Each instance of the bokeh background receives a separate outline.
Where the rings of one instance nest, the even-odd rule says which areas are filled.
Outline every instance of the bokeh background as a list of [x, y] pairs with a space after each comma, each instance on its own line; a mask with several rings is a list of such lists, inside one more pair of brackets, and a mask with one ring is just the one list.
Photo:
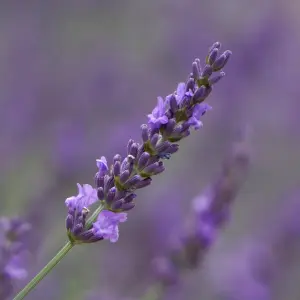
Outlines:
[[[138, 192], [138, 204], [130, 214], [128, 222], [122, 224], [120, 238], [117, 244], [103, 242], [75, 248], [27, 299], [123, 299], [127, 297], [141, 298], [153, 280], [151, 272], [151, 260], [168, 246], [168, 236], [179, 229], [188, 212], [190, 200], [204, 189], [218, 171], [225, 154], [241, 129], [251, 127], [252, 164], [250, 173], [232, 208], [231, 220], [199, 269], [184, 274], [181, 284], [171, 289], [164, 299], [249, 300], [269, 299], [261, 289], [263, 284], [272, 290], [271, 299], [297, 300], [300, 296], [300, 260], [298, 240], [300, 236], [300, 197], [297, 193], [300, 172], [299, 63], [300, 32], [299, 3], [295, 1], [273, 0], [217, 0], [107, 1], [54, 0], [50, 1], [1, 1], [0, 6], [0, 164], [1, 215], [24, 217], [32, 223], [34, 229], [28, 244], [34, 256], [29, 267], [29, 279], [52, 257], [66, 240], [64, 199], [77, 193], [76, 183], [92, 183], [96, 170], [95, 159], [103, 155], [111, 159], [116, 152], [124, 155], [128, 138], [140, 139], [140, 126], [154, 107], [158, 95], [164, 96], [174, 91], [178, 82], [185, 80], [195, 57], [204, 58], [210, 45], [219, 40], [225, 49], [233, 50], [233, 56], [226, 68], [226, 77], [217, 85], [209, 99], [214, 110], [205, 115], [203, 128], [181, 142], [181, 149], [166, 164], [167, 171], [155, 178], [151, 186]], [[249, 270], [266, 262], [272, 256], [277, 280], [266, 282], [267, 275], [258, 277]], [[280, 233], [285, 232], [285, 224], [290, 230], [292, 219], [296, 229], [292, 238], [280, 239], [275, 250], [269, 247]]]

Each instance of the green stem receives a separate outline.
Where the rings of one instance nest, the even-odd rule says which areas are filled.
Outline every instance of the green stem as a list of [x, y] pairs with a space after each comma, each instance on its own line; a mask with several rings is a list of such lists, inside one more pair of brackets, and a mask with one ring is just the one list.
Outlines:
[[17, 294], [13, 300], [20, 300], [25, 298], [31, 290], [33, 290], [40, 281], [54, 268], [67, 253], [71, 250], [74, 245], [70, 241], [65, 244], [65, 245], [49, 262], [29, 283]]
[[[66, 255], [73, 247], [76, 244], [69, 241], [61, 248], [61, 249], [48, 263], [23, 289], [17, 294], [13, 300], [21, 300], [25, 298], [37, 285], [40, 281], [44, 279], [44, 278]], [[86, 228], [89, 229], [97, 218], [98, 214], [104, 209], [104, 205], [102, 203], [93, 213], [86, 223]]]
[[94, 223], [98, 216], [101, 211], [105, 208], [103, 204], [100, 204], [99, 207], [98, 206], [96, 210], [95, 210], [87, 221], [85, 227], [86, 229], [90, 229], [93, 223]]
[[160, 283], [156, 283], [148, 288], [146, 292], [141, 298], [141, 300], [157, 300], [162, 299], [164, 292], [164, 286]]

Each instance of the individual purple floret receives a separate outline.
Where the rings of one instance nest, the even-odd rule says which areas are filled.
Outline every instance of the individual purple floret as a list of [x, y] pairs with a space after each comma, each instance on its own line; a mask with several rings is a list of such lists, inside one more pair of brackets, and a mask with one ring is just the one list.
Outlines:
[[193, 200], [191, 213], [187, 221], [184, 232], [180, 235], [174, 236], [168, 252], [166, 255], [158, 257], [153, 260], [154, 271], [157, 278], [165, 287], [178, 281], [180, 272], [188, 268], [194, 268], [199, 265], [204, 255], [212, 245], [216, 238], [218, 232], [225, 224], [228, 219], [230, 207], [237, 193], [247, 174], [250, 160], [249, 149], [245, 140], [234, 145], [229, 156], [225, 160], [221, 172], [216, 181], [211, 184], [207, 189]]
[[[68, 208], [67, 227], [69, 237], [72, 242], [81, 243], [94, 242], [103, 239], [108, 239], [114, 243], [118, 238], [118, 223], [126, 220], [124, 212], [132, 209], [135, 205], [134, 200], [136, 196], [135, 191], [151, 184], [153, 175], [161, 174], [165, 169], [162, 159], [169, 159], [173, 153], [178, 152], [179, 146], [176, 142], [190, 135], [190, 128], [199, 129], [202, 125], [201, 118], [211, 107], [203, 102], [211, 92], [214, 84], [220, 80], [225, 74], [222, 72], [214, 78], [210, 78], [213, 73], [218, 71], [225, 66], [232, 52], [226, 51], [219, 56], [220, 43], [216, 43], [210, 48], [206, 64], [202, 70], [200, 60], [196, 59], [192, 65], [192, 71], [186, 83], [179, 83], [175, 92], [164, 98], [158, 96], [158, 102], [152, 113], [148, 115], [148, 123], [141, 126], [142, 143], [130, 139], [127, 146], [127, 155], [122, 158], [120, 154], [115, 155], [110, 167], [105, 157], [96, 160], [98, 171], [95, 176], [96, 190], [87, 184], [82, 187], [78, 185], [79, 191], [78, 195], [67, 199], [65, 204]], [[101, 206], [100, 217], [94, 216], [92, 222], [85, 222], [89, 212], [88, 207], [96, 202]]]
[[30, 227], [29, 223], [24, 222], [17, 218], [0, 218], [0, 300], [10, 299], [11, 295], [13, 292], [13, 286], [16, 281], [23, 279], [27, 276], [26, 265], [26, 257], [27, 251], [25, 242], [27, 234], [29, 233]]
[[189, 118], [188, 123], [191, 126], [196, 130], [201, 128], [203, 124], [202, 123], [200, 120], [200, 117], [204, 115], [207, 111], [213, 109], [209, 105], [205, 103], [200, 103], [202, 104], [197, 104], [195, 105], [193, 113], [191, 117]]
[[105, 210], [103, 210], [98, 216], [97, 221], [93, 224], [93, 228], [95, 231], [95, 236], [98, 236], [105, 239], [109, 239], [111, 242], [115, 242], [118, 240], [119, 234], [118, 224], [121, 222], [125, 222], [127, 219], [127, 214], [125, 213], [117, 213], [117, 214], [111, 211]]
[[152, 113], [148, 115], [148, 119], [149, 119], [148, 123], [151, 124], [152, 128], [160, 128], [160, 126], [165, 124], [168, 122], [168, 118], [165, 114], [165, 103], [162, 97], [158, 97], [158, 101], [157, 106], [153, 109]]

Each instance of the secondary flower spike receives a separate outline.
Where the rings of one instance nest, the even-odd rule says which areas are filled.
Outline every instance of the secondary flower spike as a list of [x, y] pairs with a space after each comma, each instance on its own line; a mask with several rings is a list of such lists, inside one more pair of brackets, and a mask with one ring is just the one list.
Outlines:
[[225, 159], [218, 176], [208, 187], [193, 200], [191, 204], [191, 211], [187, 219], [183, 230], [178, 235], [178, 229], [170, 241], [169, 248], [165, 255], [156, 257], [153, 261], [153, 267], [157, 280], [162, 283], [164, 287], [178, 283], [183, 270], [195, 268], [203, 261], [205, 255], [213, 245], [220, 231], [226, 224], [230, 215], [230, 211], [238, 192], [245, 180], [248, 174], [251, 161], [251, 149], [249, 143], [249, 133], [247, 129], [241, 140], [233, 144], [231, 149]]
[[[86, 184], [82, 186], [78, 184], [78, 195], [66, 199], [65, 203], [68, 209], [66, 225], [70, 241], [74, 243], [90, 243], [105, 239], [116, 242], [119, 235], [118, 223], [127, 221], [127, 212], [135, 206], [136, 190], [150, 185], [152, 181], [152, 176], [162, 173], [165, 169], [162, 159], [169, 159], [173, 153], [178, 152], [179, 146], [176, 142], [190, 135], [190, 128], [198, 129], [202, 127], [201, 117], [211, 108], [208, 104], [203, 103], [212, 91], [213, 87], [225, 74], [222, 70], [231, 56], [229, 49], [220, 55], [220, 43], [216, 42], [210, 47], [205, 66], [201, 67], [199, 58], [192, 63], [192, 70], [186, 82], [179, 83], [175, 91], [164, 98], [158, 97], [157, 104], [148, 116], [148, 123], [141, 126], [142, 142], [138, 143], [130, 139], [127, 146], [127, 155], [122, 158], [120, 154], [115, 155], [111, 165], [108, 164], [107, 159], [103, 156], [95, 161], [99, 171], [95, 174], [95, 188]], [[101, 212], [97, 215], [93, 214], [92, 221], [86, 222], [89, 211], [88, 207], [97, 202]], [[214, 72], [218, 72], [217, 76], [211, 77]]]

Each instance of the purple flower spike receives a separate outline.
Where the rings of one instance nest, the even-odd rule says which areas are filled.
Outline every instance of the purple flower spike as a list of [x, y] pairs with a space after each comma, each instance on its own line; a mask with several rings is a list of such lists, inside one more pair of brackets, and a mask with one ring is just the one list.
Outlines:
[[103, 176], [107, 173], [108, 169], [108, 166], [106, 158], [103, 155], [101, 158], [96, 160], [97, 167], [99, 168], [99, 176]]
[[[163, 163], [163, 159], [170, 159], [173, 153], [177, 152], [179, 148], [177, 142], [190, 135], [192, 126], [197, 130], [202, 126], [201, 117], [211, 107], [204, 102], [211, 92], [213, 86], [224, 76], [223, 72], [211, 78], [212, 74], [219, 70], [220, 66], [224, 67], [231, 53], [230, 51], [226, 51], [218, 58], [220, 43], [215, 43], [209, 50], [209, 60], [202, 69], [199, 59], [195, 59], [192, 65], [192, 71], [186, 81], [178, 84], [176, 90], [165, 98], [157, 97], [157, 104], [148, 116], [148, 124], [141, 125], [141, 142], [137, 142], [132, 139], [128, 141], [126, 156], [122, 158], [119, 154], [114, 156], [110, 165], [104, 156], [96, 160], [98, 171], [94, 177], [96, 189], [88, 185], [78, 185], [78, 195], [68, 198], [65, 203], [68, 208], [68, 214], [66, 220], [67, 235], [72, 243], [92, 243], [104, 239], [108, 239], [112, 242], [116, 242], [118, 238], [118, 224], [125, 221], [127, 217], [126, 211], [135, 208], [135, 191], [151, 184], [153, 176], [164, 172], [165, 168]], [[100, 205], [92, 215], [92, 219], [87, 219], [90, 205], [97, 201], [98, 197]], [[206, 228], [207, 236], [209, 236], [209, 227]]]
[[200, 122], [200, 117], [204, 115], [206, 112], [207, 111], [212, 109], [212, 107], [205, 103], [200, 103], [202, 104], [196, 104], [194, 107], [194, 108], [192, 116], [187, 122], [189, 126], [193, 126], [195, 130], [196, 130], [200, 129], [203, 125], [201, 121]]
[[[156, 257], [153, 261], [153, 269], [159, 283], [165, 286], [178, 284], [184, 270], [195, 268], [203, 262], [206, 254], [213, 245], [217, 238], [220, 231], [226, 224], [229, 218], [231, 206], [232, 206], [238, 191], [246, 177], [248, 173], [250, 162], [250, 154], [248, 140], [248, 130], [243, 135], [242, 140], [232, 145], [232, 149], [222, 165], [221, 171], [216, 179], [200, 194], [191, 202], [191, 211], [181, 232], [176, 228], [175, 233], [170, 240], [169, 246], [165, 255]], [[242, 296], [233, 299], [245, 299]], [[250, 296], [248, 299], [258, 299]], [[235, 295], [230, 295], [230, 300]], [[263, 268], [264, 275], [266, 269]], [[299, 230], [297, 234], [299, 237]], [[260, 277], [265, 279], [266, 277]]]
[[103, 238], [104, 239], [108, 239], [113, 243], [117, 242], [119, 235], [119, 231], [118, 224], [127, 220], [127, 213], [115, 213], [111, 211], [105, 210], [104, 210], [99, 213], [97, 221], [93, 224], [93, 226], [94, 234], [99, 237]]
[[157, 105], [153, 110], [151, 114], [148, 114], [148, 118], [149, 118], [148, 122], [150, 126], [152, 129], [156, 129], [160, 128], [160, 126], [165, 124], [168, 122], [168, 118], [165, 114], [166, 110], [165, 109], [165, 105], [164, 101], [162, 97], [157, 97], [158, 101]]

